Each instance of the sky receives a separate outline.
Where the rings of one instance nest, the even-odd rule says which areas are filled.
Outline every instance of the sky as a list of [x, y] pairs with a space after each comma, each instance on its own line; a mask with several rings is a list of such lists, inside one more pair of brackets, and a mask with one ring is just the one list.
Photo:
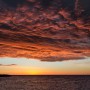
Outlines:
[[0, 74], [4, 74], [17, 75], [90, 75], [90, 58], [88, 58], [81, 60], [74, 60], [66, 61], [58, 62], [60, 61], [52, 62], [42, 61], [35, 59], [18, 58], [9, 58], [5, 57], [7, 58], [0, 58]]
[[29, 75], [38, 74], [86, 74], [90, 74], [90, 60], [89, 62], [90, 56], [90, 4], [89, 6], [90, 0], [0, 0], [0, 73], [13, 74], [31, 74]]

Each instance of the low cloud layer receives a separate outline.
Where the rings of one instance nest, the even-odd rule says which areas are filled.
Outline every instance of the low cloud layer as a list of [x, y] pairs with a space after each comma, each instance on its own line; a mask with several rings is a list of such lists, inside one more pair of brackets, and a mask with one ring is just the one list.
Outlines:
[[0, 64], [0, 66], [16, 66], [16, 64], [10, 64], [4, 65], [6, 64]]
[[0, 0], [0, 57], [19, 57], [34, 58], [39, 59], [43, 61], [60, 61], [65, 60], [82, 59], [86, 57], [90, 56], [90, 10], [90, 6], [87, 4], [90, 3], [90, 0], [83, 0], [79, 0], [79, 2], [76, 0], [69, 0], [67, 3], [67, 0], [53, 0], [49, 2], [46, 0], [15, 0], [13, 3], [12, 0]]

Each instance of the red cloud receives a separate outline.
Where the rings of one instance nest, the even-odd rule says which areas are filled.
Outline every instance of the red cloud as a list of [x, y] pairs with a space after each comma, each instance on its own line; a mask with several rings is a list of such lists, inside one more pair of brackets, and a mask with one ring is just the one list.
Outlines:
[[[75, 7], [73, 7], [72, 6], [75, 4], [75, 2], [70, 4], [74, 4], [70, 6], [69, 6], [71, 1], [73, 0], [71, 0], [67, 3], [66, 4], [66, 0], [62, 1], [63, 0], [54, 0], [48, 4], [47, 8], [44, 8], [47, 3], [46, 3], [43, 8], [42, 5], [43, 5], [40, 0], [36, 1], [37, 0], [28, 0], [29, 3], [28, 3], [24, 0], [24, 3], [21, 3], [16, 1], [16, 7], [9, 6], [11, 5], [8, 1], [3, 0], [5, 1], [0, 0], [1, 1], [2, 1], [2, 5], [0, 5], [0, 7], [3, 9], [0, 9], [1, 13], [0, 11], [0, 57], [18, 57], [35, 58], [40, 59], [43, 61], [47, 60], [48, 61], [60, 61], [65, 60], [85, 58], [86, 56], [90, 56], [90, 15], [87, 8], [87, 11], [84, 6], [81, 7], [85, 10], [78, 15], [76, 15]], [[8, 3], [9, 5], [8, 7], [7, 5]], [[74, 9], [71, 9], [71, 7], [72, 7]]]

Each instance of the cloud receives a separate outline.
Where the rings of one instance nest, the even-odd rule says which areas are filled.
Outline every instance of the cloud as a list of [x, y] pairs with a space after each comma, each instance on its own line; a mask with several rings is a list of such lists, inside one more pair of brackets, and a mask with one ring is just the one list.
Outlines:
[[[0, 57], [19, 57], [34, 58], [39, 59], [43, 61], [56, 61], [69, 60], [85, 58], [86, 56], [90, 56], [90, 15], [86, 8], [82, 5], [80, 4], [84, 10], [83, 9], [83, 13], [81, 9], [80, 10], [81, 14], [77, 15], [79, 16], [76, 15], [77, 11], [73, 11], [75, 10], [74, 4], [76, 3], [71, 0], [69, 0], [68, 4], [66, 0], [54, 0], [51, 2], [47, 3], [46, 0], [24, 0], [21, 2], [20, 0], [16, 0], [14, 1], [15, 6], [14, 6], [12, 1], [4, 0], [5, 1], [1, 0], [0, 1], [3, 4], [0, 4], [0, 14]], [[72, 7], [74, 9], [69, 9]], [[79, 1], [82, 3], [84, 2]], [[69, 3], [72, 2], [71, 4]], [[89, 0], [85, 0], [87, 1]], [[88, 16], [87, 14], [88, 12]]]
[[6, 64], [0, 64], [0, 66], [17, 66], [17, 64], [10, 64], [4, 65]]

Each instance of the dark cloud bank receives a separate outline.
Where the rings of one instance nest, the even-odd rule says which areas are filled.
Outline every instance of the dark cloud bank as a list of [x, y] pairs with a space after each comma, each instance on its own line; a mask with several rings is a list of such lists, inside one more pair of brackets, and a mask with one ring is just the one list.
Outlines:
[[57, 61], [77, 59], [85, 58], [86, 56], [90, 56], [90, 0], [0, 0], [0, 57], [19, 57], [34, 58], [39, 59], [43, 61]]

